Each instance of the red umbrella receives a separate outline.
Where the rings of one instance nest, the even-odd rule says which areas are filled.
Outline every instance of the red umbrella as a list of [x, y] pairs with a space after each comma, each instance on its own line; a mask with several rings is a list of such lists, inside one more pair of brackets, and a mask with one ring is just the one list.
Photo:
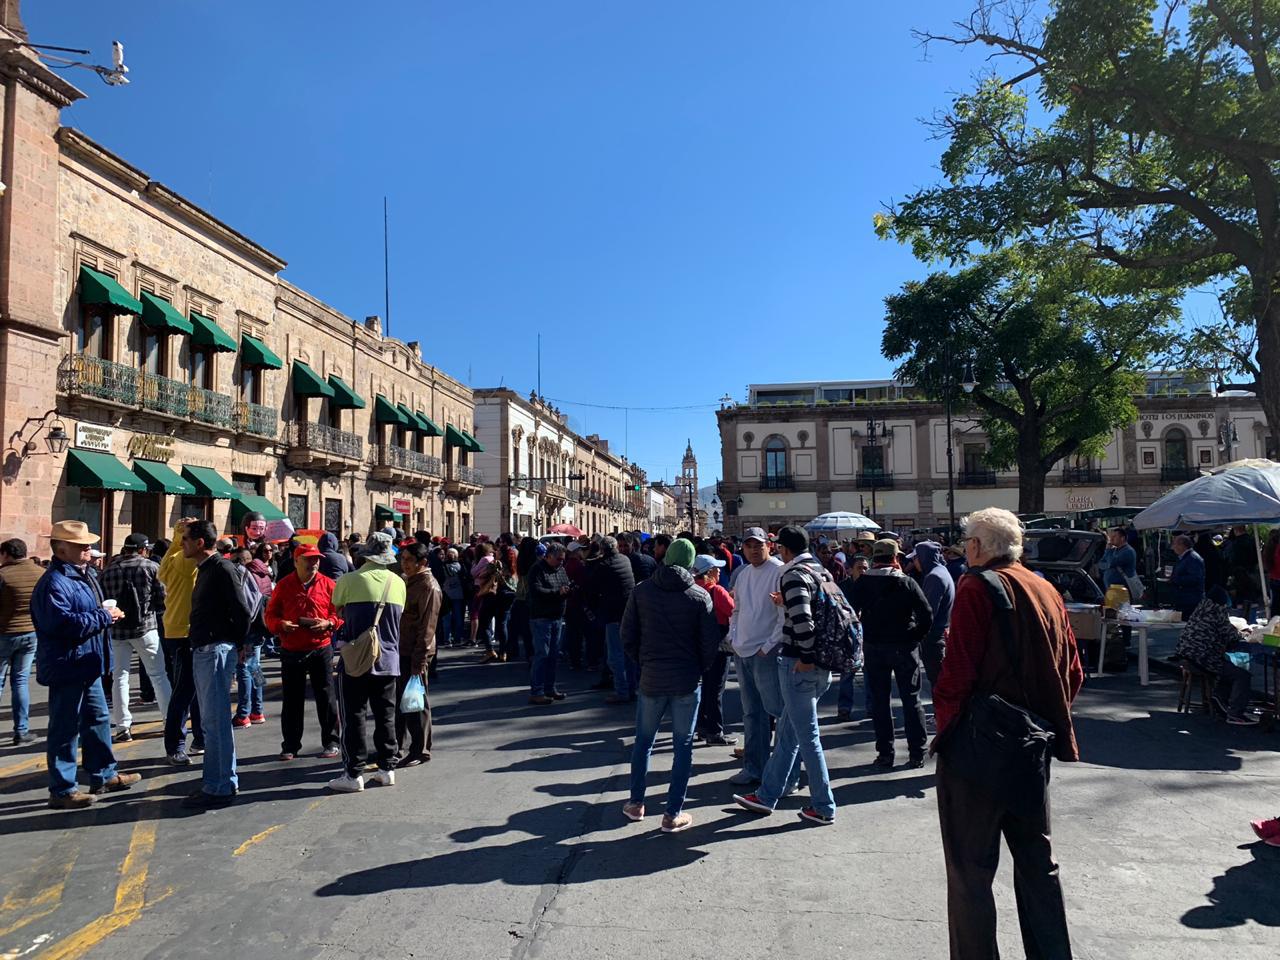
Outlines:
[[560, 534], [569, 535], [575, 537], [579, 537], [583, 534], [580, 529], [572, 524], [566, 523], [561, 523], [550, 527], [548, 532], [552, 534]]

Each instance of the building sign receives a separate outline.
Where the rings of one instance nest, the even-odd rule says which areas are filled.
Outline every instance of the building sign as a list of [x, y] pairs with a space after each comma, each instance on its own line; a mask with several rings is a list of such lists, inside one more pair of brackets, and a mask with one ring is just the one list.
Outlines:
[[1139, 421], [1151, 422], [1176, 421], [1184, 421], [1189, 422], [1201, 419], [1213, 420], [1217, 414], [1204, 411], [1198, 412], [1176, 412], [1141, 414]]
[[412, 505], [411, 500], [402, 498], [396, 498], [392, 500], [392, 509], [397, 512], [403, 514], [407, 517], [410, 513], [412, 509]]
[[114, 428], [82, 423], [77, 423], [75, 430], [75, 446], [84, 449], [112, 453]]
[[1089, 495], [1070, 494], [1066, 498], [1066, 502], [1068, 510], [1078, 510], [1076, 511], [1090, 510], [1095, 508], [1095, 502], [1093, 497]]
[[161, 435], [137, 434], [130, 438], [127, 449], [130, 456], [141, 459], [157, 461], [167, 463], [174, 456], [173, 437]]

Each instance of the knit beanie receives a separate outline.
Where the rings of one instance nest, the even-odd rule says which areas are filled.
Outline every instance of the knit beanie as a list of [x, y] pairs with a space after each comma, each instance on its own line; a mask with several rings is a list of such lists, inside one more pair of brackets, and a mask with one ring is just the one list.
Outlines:
[[692, 566], [696, 556], [696, 547], [689, 539], [680, 538], [675, 540], [668, 546], [663, 559], [664, 564], [668, 566], [677, 566], [689, 570]]

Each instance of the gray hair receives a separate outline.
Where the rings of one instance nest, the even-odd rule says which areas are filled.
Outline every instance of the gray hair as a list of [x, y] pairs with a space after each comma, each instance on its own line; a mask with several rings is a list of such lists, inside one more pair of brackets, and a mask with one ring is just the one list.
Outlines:
[[557, 556], [565, 554], [565, 546], [557, 541], [549, 541], [546, 546], [546, 556]]
[[1023, 533], [1021, 523], [1013, 513], [1005, 509], [992, 507], [977, 511], [964, 519], [963, 524], [965, 535], [978, 541], [981, 553], [988, 554], [997, 559], [1019, 560], [1023, 551]]
[[603, 555], [608, 556], [617, 553], [618, 545], [617, 539], [612, 536], [607, 535], [599, 539], [600, 550]]

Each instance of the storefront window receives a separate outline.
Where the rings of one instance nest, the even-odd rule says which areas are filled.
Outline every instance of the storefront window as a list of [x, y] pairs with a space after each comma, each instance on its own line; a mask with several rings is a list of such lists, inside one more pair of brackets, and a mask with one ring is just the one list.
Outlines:
[[204, 497], [182, 496], [180, 503], [180, 508], [181, 517], [187, 518], [206, 519], [212, 519], [212, 499]]

